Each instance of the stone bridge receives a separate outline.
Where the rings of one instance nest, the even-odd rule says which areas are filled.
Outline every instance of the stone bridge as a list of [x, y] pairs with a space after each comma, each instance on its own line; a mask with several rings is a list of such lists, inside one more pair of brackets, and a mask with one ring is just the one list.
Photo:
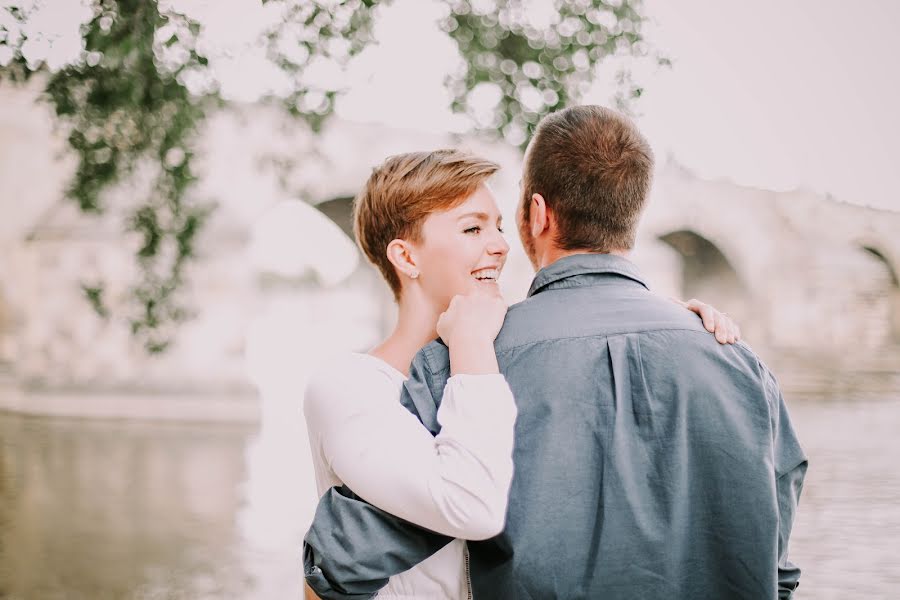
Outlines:
[[[730, 182], [703, 180], [671, 160], [660, 167], [633, 257], [658, 291], [679, 298], [699, 298], [725, 310], [741, 324], [747, 341], [772, 365], [790, 371], [786, 379], [798, 389], [817, 390], [823, 386], [838, 390], [859, 384], [859, 378], [885, 380], [874, 389], [900, 389], [900, 213], [845, 203], [807, 190], [775, 191], [740, 186]], [[323, 177], [324, 186], [312, 197], [318, 208], [350, 235], [350, 208], [353, 194], [368, 174], [344, 165]], [[502, 155], [503, 168], [493, 186], [508, 223], [513, 221], [520, 164], [517, 155]], [[503, 281], [505, 294], [514, 301], [523, 297], [532, 273], [518, 246], [515, 233], [509, 231], [514, 248]], [[373, 163], [391, 152], [379, 152], [375, 135], [365, 147], [376, 149], [368, 160]]]
[[[357, 323], [340, 343], [359, 351], [371, 345], [393, 325], [392, 297], [365, 261], [340, 281], [312, 284], [317, 278], [276, 276], [247, 257], [257, 223], [276, 207], [303, 198], [340, 227], [332, 228], [345, 246], [350, 234], [350, 203], [374, 165], [395, 152], [462, 145], [499, 162], [502, 168], [491, 184], [502, 209], [513, 248], [501, 284], [511, 302], [523, 298], [533, 274], [513, 228], [522, 158], [515, 148], [471, 139], [334, 121], [315, 139], [266, 109], [250, 106], [213, 118], [204, 137], [202, 193], [221, 201], [205, 239], [191, 290], [200, 315], [185, 327], [171, 356], [149, 359], [131, 347], [124, 328], [97, 320], [79, 294], [78, 283], [83, 277], [106, 277], [117, 295], [127, 292], [132, 258], [114, 213], [101, 220], [86, 218], [62, 198], [71, 163], [55, 159], [62, 145], [46, 109], [36, 106], [29, 91], [0, 89], [0, 259], [0, 381], [13, 379], [31, 390], [98, 389], [159, 391], [166, 389], [244, 393], [248, 372], [246, 350], [250, 322], [277, 301], [311, 313], [300, 318], [327, 329], [332, 321]], [[782, 366], [795, 390], [845, 389], [883, 379], [886, 389], [900, 390], [900, 213], [866, 208], [806, 191], [777, 192], [700, 179], [671, 161], [660, 167], [633, 257], [658, 292], [682, 298], [698, 297], [733, 315], [744, 328], [746, 340], [774, 367]], [[318, 344], [310, 332], [299, 329], [288, 337]], [[327, 261], [327, 247], [317, 256], [301, 257], [308, 263]]]

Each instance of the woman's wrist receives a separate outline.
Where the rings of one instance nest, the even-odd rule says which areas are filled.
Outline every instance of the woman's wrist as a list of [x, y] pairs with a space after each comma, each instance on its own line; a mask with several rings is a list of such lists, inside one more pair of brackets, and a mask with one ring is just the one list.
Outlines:
[[495, 374], [500, 373], [492, 340], [482, 338], [467, 340], [454, 340], [449, 346], [451, 369], [451, 374], [455, 375], [460, 374]]

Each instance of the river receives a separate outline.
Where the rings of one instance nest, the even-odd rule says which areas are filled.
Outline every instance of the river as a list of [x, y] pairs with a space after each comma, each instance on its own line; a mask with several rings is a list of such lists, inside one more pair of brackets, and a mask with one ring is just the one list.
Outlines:
[[[304, 518], [308, 520], [315, 498], [305, 439], [294, 440], [299, 459], [278, 450], [268, 493], [276, 495], [280, 485], [302, 490], [294, 512], [288, 502], [286, 523], [274, 525], [283, 533], [278, 543], [267, 546], [254, 539], [255, 521], [264, 522], [268, 509], [252, 499], [253, 449], [260, 441], [256, 428], [247, 426], [187, 425], [53, 419], [0, 414], [0, 598], [11, 600], [226, 599], [277, 600], [299, 597], [299, 552]], [[900, 595], [900, 393], [888, 398], [800, 399], [789, 402], [795, 424], [811, 462], [792, 539], [791, 558], [804, 570], [797, 600], [894, 599]]]

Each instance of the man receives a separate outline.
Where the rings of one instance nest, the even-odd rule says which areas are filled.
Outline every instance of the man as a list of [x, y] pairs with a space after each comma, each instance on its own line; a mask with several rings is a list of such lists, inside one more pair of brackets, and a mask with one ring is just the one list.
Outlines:
[[[807, 464], [774, 377], [745, 344], [719, 345], [692, 314], [649, 292], [637, 268], [624, 257], [634, 244], [637, 224], [650, 188], [653, 162], [649, 146], [631, 122], [608, 108], [581, 105], [552, 114], [541, 122], [526, 152], [518, 220], [520, 236], [537, 273], [526, 300], [510, 308], [495, 345], [500, 370], [507, 377], [518, 407], [514, 456], [515, 469], [504, 532], [491, 540], [469, 543], [469, 569], [475, 599], [739, 599], [789, 598], [798, 584], [799, 570], [787, 560], [788, 541]], [[450, 541], [377, 510], [344, 490], [333, 490], [322, 499], [305, 545], [306, 580], [322, 598], [370, 598], [388, 577], [417, 563]], [[416, 356], [402, 401], [435, 435], [439, 429], [436, 416], [450, 364], [446, 347], [435, 341]]]

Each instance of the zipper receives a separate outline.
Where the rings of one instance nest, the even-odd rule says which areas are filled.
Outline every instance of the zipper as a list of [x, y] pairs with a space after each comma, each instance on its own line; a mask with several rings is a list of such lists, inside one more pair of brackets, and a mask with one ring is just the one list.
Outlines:
[[465, 571], [467, 590], [467, 600], [473, 600], [472, 586], [471, 581], [470, 567], [469, 556], [469, 552], [467, 543], [465, 547], [464, 560]]

